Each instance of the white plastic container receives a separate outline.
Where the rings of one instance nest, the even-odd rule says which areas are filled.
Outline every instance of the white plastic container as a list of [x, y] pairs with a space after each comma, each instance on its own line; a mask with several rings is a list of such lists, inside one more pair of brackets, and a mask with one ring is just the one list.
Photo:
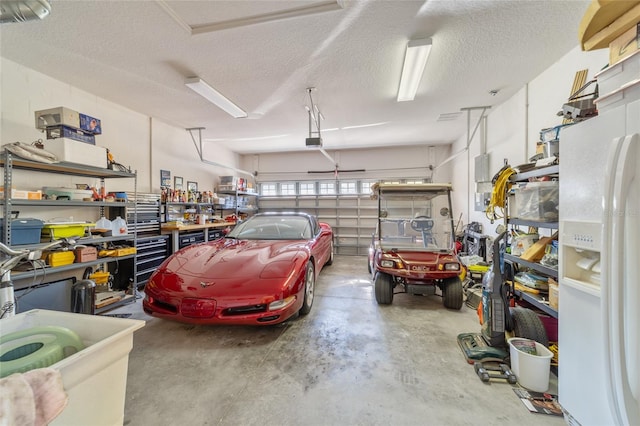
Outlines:
[[113, 236], [122, 235], [126, 235], [128, 231], [126, 221], [119, 216], [117, 216], [111, 223], [112, 234]]
[[104, 217], [101, 217], [96, 223], [95, 229], [104, 229], [111, 230], [112, 228], [112, 222]]
[[106, 148], [93, 145], [87, 143], [66, 138], [60, 138], [56, 139], [47, 139], [42, 141], [45, 150], [57, 156], [59, 161], [74, 163], [105, 169], [107, 168], [107, 153]]
[[541, 392], [546, 392], [549, 387], [550, 364], [553, 353], [543, 345], [538, 342], [534, 342], [536, 347], [537, 355], [533, 355], [520, 350], [515, 345], [517, 341], [528, 342], [532, 341], [529, 339], [515, 337], [508, 339], [510, 348], [511, 370], [516, 376], [520, 385], [532, 391]]
[[68, 404], [62, 412], [50, 425], [122, 425], [124, 420], [125, 396], [129, 354], [133, 346], [133, 332], [145, 325], [144, 321], [36, 309], [16, 315], [10, 318], [0, 320], [0, 325], [3, 334], [40, 326], [51, 325], [69, 328], [80, 336], [86, 348], [50, 366], [61, 372], [64, 388], [68, 396]]

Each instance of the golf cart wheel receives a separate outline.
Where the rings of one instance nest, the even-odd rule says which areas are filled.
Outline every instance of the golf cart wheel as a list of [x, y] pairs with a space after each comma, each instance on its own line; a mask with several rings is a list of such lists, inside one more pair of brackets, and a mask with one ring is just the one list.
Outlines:
[[462, 283], [459, 277], [454, 277], [443, 280], [442, 290], [443, 296], [443, 303], [446, 308], [460, 310], [463, 304], [463, 288]]
[[509, 310], [514, 324], [513, 332], [515, 337], [519, 337], [534, 340], [548, 348], [549, 342], [547, 334], [543, 324], [538, 315], [533, 311], [529, 309], [521, 307], [514, 307]]
[[392, 277], [389, 275], [381, 272], [376, 274], [374, 280], [375, 294], [376, 300], [378, 304], [391, 304], [393, 300], [393, 286]]

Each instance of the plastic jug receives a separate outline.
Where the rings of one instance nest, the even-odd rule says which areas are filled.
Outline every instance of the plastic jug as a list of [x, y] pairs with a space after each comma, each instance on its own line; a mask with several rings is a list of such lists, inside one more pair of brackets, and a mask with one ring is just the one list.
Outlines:
[[95, 229], [102, 229], [111, 230], [112, 228], [112, 222], [104, 217], [101, 217], [96, 223]]
[[113, 236], [119, 235], [123, 235], [127, 234], [128, 230], [127, 229], [127, 225], [126, 221], [119, 216], [117, 216], [115, 220], [112, 221], [112, 225], [111, 227]]

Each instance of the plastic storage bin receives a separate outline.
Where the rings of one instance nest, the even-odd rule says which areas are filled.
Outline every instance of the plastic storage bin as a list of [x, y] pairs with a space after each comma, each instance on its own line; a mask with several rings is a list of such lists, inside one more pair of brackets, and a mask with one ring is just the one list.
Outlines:
[[513, 213], [511, 218], [516, 218], [544, 222], [554, 222], [558, 220], [559, 188], [558, 181], [545, 181], [541, 182], [530, 182], [518, 183], [514, 190], [515, 208], [511, 210]]
[[73, 237], [84, 237], [87, 227], [94, 227], [96, 223], [74, 222], [63, 222], [59, 223], [48, 223], [43, 225], [42, 232], [42, 239], [46, 241], [52, 241], [57, 239]]
[[[546, 392], [549, 387], [550, 364], [553, 353], [543, 345], [538, 342], [532, 341], [529, 339], [515, 337], [508, 339], [510, 350], [511, 369], [516, 376], [520, 385], [530, 390], [538, 392]], [[531, 342], [535, 343], [536, 351], [536, 355], [530, 354], [517, 348], [518, 342]]]
[[144, 321], [138, 320], [96, 316], [36, 309], [2, 320], [2, 333], [10, 333], [35, 327], [50, 325], [65, 327], [77, 333], [85, 345], [84, 349], [50, 366], [61, 372], [64, 388], [68, 395], [68, 404], [62, 412], [50, 425], [122, 425], [124, 420], [125, 396], [129, 354], [133, 346], [133, 332], [144, 326]]
[[[40, 243], [40, 236], [44, 222], [38, 219], [26, 218], [23, 219], [17, 218], [11, 220], [11, 245], [32, 244]], [[7, 243], [4, 240], [4, 218], [0, 218], [0, 229], [2, 232], [0, 239], [3, 243]]]

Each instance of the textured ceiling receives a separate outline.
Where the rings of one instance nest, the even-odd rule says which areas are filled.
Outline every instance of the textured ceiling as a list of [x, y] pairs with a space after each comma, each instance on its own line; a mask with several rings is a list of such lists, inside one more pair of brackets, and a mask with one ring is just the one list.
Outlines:
[[[307, 87], [316, 87], [312, 97], [326, 119], [322, 121], [324, 147], [329, 150], [398, 145], [447, 144], [467, 134], [466, 115], [450, 121], [438, 121], [439, 115], [458, 112], [463, 108], [499, 104], [578, 44], [578, 25], [590, 1], [585, 0], [511, 1], [478, 0], [386, 1], [341, 1], [342, 9], [322, 13], [192, 35], [187, 27], [245, 18], [315, 4], [321, 1], [52, 1], [52, 14], [44, 20], [0, 25], [0, 52], [2, 56], [133, 110], [184, 128], [204, 127], [203, 142], [224, 145], [238, 153], [251, 153], [305, 150], [305, 139], [309, 133], [306, 106], [309, 102]], [[407, 40], [428, 37], [433, 38], [433, 48], [415, 101], [399, 103], [395, 100]], [[199, 76], [250, 114], [246, 119], [234, 119], [184, 86], [185, 77]], [[500, 91], [491, 97], [490, 90]]]

